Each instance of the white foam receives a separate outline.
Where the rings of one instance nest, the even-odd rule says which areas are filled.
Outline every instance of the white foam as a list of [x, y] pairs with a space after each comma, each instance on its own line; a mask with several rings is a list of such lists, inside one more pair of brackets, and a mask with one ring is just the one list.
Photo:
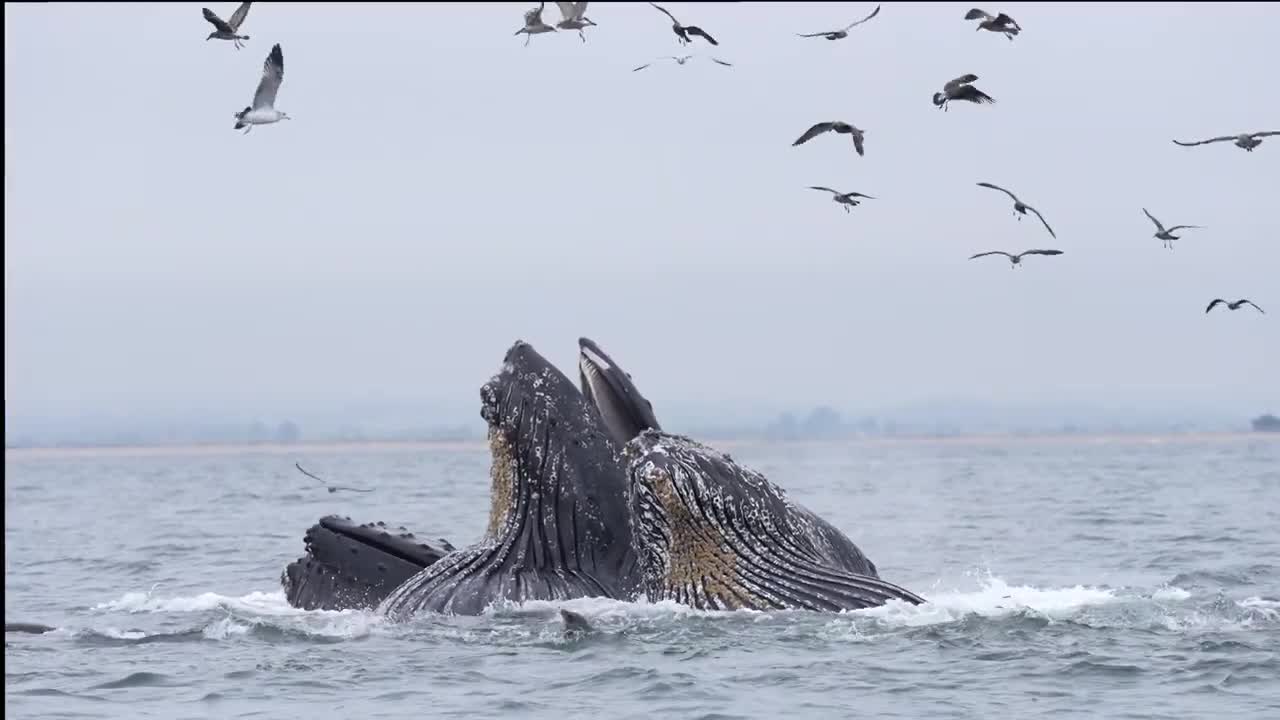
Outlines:
[[1152, 595], [1152, 600], [1182, 601], [1191, 597], [1191, 593], [1185, 589], [1169, 586], [1157, 589]]
[[240, 597], [232, 597], [210, 592], [190, 597], [160, 597], [150, 593], [134, 592], [126, 593], [118, 599], [95, 605], [92, 609], [96, 611], [122, 611], [132, 613], [190, 613], [221, 609], [236, 611], [257, 615], [278, 616], [299, 615], [320, 612], [331, 612], [348, 613], [352, 611], [306, 611], [289, 606], [282, 591], [268, 592], [255, 591]]
[[1052, 589], [1043, 589], [1030, 586], [1011, 586], [998, 577], [987, 577], [982, 580], [982, 589], [968, 592], [957, 591], [936, 593], [924, 596], [927, 602], [916, 606], [896, 599], [883, 606], [849, 612], [855, 616], [871, 617], [887, 624], [914, 627], [957, 621], [969, 615], [996, 617], [1031, 611], [1051, 619], [1063, 619], [1086, 607], [1109, 603], [1118, 599], [1114, 591], [1108, 589], [1078, 585], [1071, 587]]

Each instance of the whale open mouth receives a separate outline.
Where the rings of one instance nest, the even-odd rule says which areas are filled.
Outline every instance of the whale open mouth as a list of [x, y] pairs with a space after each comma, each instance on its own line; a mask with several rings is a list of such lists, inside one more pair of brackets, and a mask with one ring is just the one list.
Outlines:
[[596, 407], [611, 435], [620, 447], [647, 429], [661, 430], [653, 411], [651, 403], [641, 395], [628, 374], [620, 368], [590, 339], [584, 337], [579, 339], [580, 350], [579, 365], [582, 392], [586, 399]]
[[643, 433], [627, 447], [633, 517], [645, 590], [651, 601], [670, 600], [704, 609], [794, 609], [834, 611], [874, 607], [896, 599], [918, 604], [924, 599], [878, 577], [873, 564], [840, 532], [788, 498], [760, 474], [741, 467], [724, 455], [686, 438], [650, 431]]

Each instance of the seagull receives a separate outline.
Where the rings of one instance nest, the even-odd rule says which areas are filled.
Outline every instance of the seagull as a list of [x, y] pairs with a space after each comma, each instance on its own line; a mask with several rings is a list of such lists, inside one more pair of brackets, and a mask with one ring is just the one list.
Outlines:
[[585, 35], [582, 30], [588, 26], [595, 26], [596, 24], [584, 15], [588, 2], [584, 0], [580, 2], [556, 2], [563, 19], [555, 26], [561, 29], [578, 30], [581, 39], [585, 43]]
[[1015, 214], [1020, 221], [1022, 217], [1028, 210], [1036, 214], [1048, 232], [1056, 239], [1056, 235], [1045, 219], [1037, 209], [1024, 203], [1011, 191], [987, 182], [978, 182], [978, 186], [989, 188], [1003, 192], [1013, 199]]
[[287, 114], [274, 108], [274, 104], [279, 87], [283, 79], [283, 59], [281, 47], [278, 43], [273, 46], [264, 64], [263, 74], [254, 96], [252, 105], [235, 114], [236, 120], [235, 129], [245, 128], [245, 134], [251, 131], [253, 125], [274, 123], [284, 119], [291, 119]]
[[953, 100], [960, 100], [972, 102], [976, 104], [995, 103], [993, 98], [969, 84], [979, 78], [973, 74], [965, 74], [946, 83], [942, 92], [933, 94], [933, 104], [945, 110], [948, 103]]
[[1207, 307], [1205, 311], [1206, 314], [1219, 304], [1225, 304], [1230, 310], [1234, 311], [1246, 304], [1252, 306], [1261, 313], [1265, 314], [1265, 311], [1248, 299], [1241, 299], [1234, 302], [1229, 302], [1223, 299], [1218, 298], [1213, 300]]
[[822, 37], [832, 41], [842, 39], [848, 36], [848, 31], [854, 27], [868, 21], [877, 15], [881, 8], [879, 4], [869, 15], [862, 19], [849, 24], [843, 29], [831, 31], [806, 34], [797, 34], [801, 38]]
[[708, 42], [713, 45], [718, 45], [718, 42], [709, 34], [700, 28], [695, 26], [689, 26], [681, 25], [671, 13], [655, 3], [650, 2], [651, 5], [668, 16], [673, 22], [672, 29], [681, 44], [687, 44], [691, 43], [689, 35], [701, 36]]
[[347, 490], [357, 492], [372, 492], [372, 489], [353, 488], [340, 486], [330, 486], [320, 478], [302, 468], [299, 463], [295, 462], [295, 466], [301, 473], [326, 485], [329, 493], [334, 493], [339, 490]]
[[822, 186], [809, 186], [810, 189], [825, 191], [831, 193], [833, 201], [842, 205], [846, 213], [850, 212], [850, 208], [858, 205], [859, 201], [853, 198], [860, 197], [870, 199], [876, 198], [858, 192], [842, 193], [830, 188]]
[[1172, 249], [1172, 241], [1180, 238], [1171, 234], [1175, 231], [1182, 229], [1203, 229], [1203, 226], [1189, 225], [1178, 225], [1166, 230], [1162, 224], [1143, 207], [1143, 213], [1157, 226], [1157, 231], [1153, 236], [1164, 241], [1164, 246]]
[[527, 46], [531, 40], [532, 35], [550, 32], [555, 32], [556, 28], [549, 25], [544, 22], [541, 17], [545, 2], [540, 2], [538, 8], [527, 11], [524, 15], [524, 27], [516, 31], [515, 36], [523, 33], [527, 34], [526, 41], [524, 45]]
[[[645, 69], [655, 62], [668, 59], [673, 60], [679, 65], [683, 66], [691, 59], [699, 56], [689, 55], [679, 57], [673, 56], [667, 56], [659, 58], [654, 61], [640, 66], [633, 69], [633, 72]], [[732, 64], [713, 57], [707, 56], [711, 60], [723, 66], [731, 67]]]
[[1033, 255], [1045, 255], [1050, 256], [1064, 254], [1059, 250], [1050, 250], [1034, 249], [1024, 251], [1016, 255], [1001, 251], [993, 251], [976, 254], [970, 257], [970, 260], [989, 255], [1003, 255], [1009, 258], [1011, 262], [1011, 268], [1016, 268], [1021, 262], [1022, 256]]
[[791, 145], [797, 146], [827, 131], [833, 131], [837, 133], [851, 135], [858, 156], [864, 156], [864, 131], [842, 121], [820, 122], [810, 128]]
[[242, 36], [237, 34], [238, 29], [244, 21], [250, 8], [251, 2], [242, 2], [230, 17], [229, 21], [224, 21], [208, 8], [202, 8], [203, 17], [215, 27], [215, 31], [207, 36], [206, 41], [213, 39], [232, 40], [237, 50], [243, 47], [242, 41], [251, 39], [246, 35]]
[[1238, 147], [1250, 152], [1262, 143], [1261, 137], [1280, 135], [1280, 131], [1264, 131], [1253, 133], [1244, 133], [1233, 136], [1222, 136], [1195, 142], [1184, 142], [1173, 140], [1175, 144], [1188, 147], [1223, 141], [1231, 141]]
[[964, 17], [966, 20], [983, 19], [978, 25], [976, 30], [986, 30], [1003, 33], [1011, 41], [1021, 30], [1020, 26], [1008, 15], [1004, 13], [994, 16], [980, 9], [975, 8], [968, 11]]

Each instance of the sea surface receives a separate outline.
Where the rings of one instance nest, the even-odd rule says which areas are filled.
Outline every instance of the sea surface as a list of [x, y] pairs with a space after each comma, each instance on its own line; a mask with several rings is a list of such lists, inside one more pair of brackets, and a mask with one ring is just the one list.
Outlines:
[[[871, 440], [818, 444], [718, 444], [844, 530], [878, 565], [884, 577], [919, 592], [930, 601], [840, 614], [694, 611], [680, 606], [584, 599], [562, 605], [586, 615], [596, 630], [583, 637], [566, 637], [554, 603], [532, 603], [471, 618], [432, 616], [397, 625], [365, 612], [297, 611], [287, 606], [278, 582], [283, 567], [303, 552], [303, 531], [325, 513], [386, 522], [463, 546], [479, 536], [488, 515], [488, 453], [482, 445], [448, 445], [5, 452], [5, 621], [41, 622], [59, 628], [45, 635], [5, 634], [5, 718], [610, 718], [1266, 718], [1280, 718], [1280, 438], [1257, 435], [1196, 436]], [[374, 488], [370, 493], [329, 493], [294, 469], [294, 462], [335, 483]]]

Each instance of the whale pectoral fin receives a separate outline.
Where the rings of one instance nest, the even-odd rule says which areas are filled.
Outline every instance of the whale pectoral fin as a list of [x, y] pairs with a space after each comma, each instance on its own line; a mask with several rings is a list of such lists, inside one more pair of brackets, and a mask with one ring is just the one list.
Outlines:
[[380, 523], [357, 524], [346, 518], [327, 516], [309, 529], [305, 536], [306, 554], [288, 565], [280, 578], [290, 606], [306, 609], [369, 609], [375, 607], [396, 587], [454, 549], [446, 541], [426, 542], [402, 528], [390, 528]]

